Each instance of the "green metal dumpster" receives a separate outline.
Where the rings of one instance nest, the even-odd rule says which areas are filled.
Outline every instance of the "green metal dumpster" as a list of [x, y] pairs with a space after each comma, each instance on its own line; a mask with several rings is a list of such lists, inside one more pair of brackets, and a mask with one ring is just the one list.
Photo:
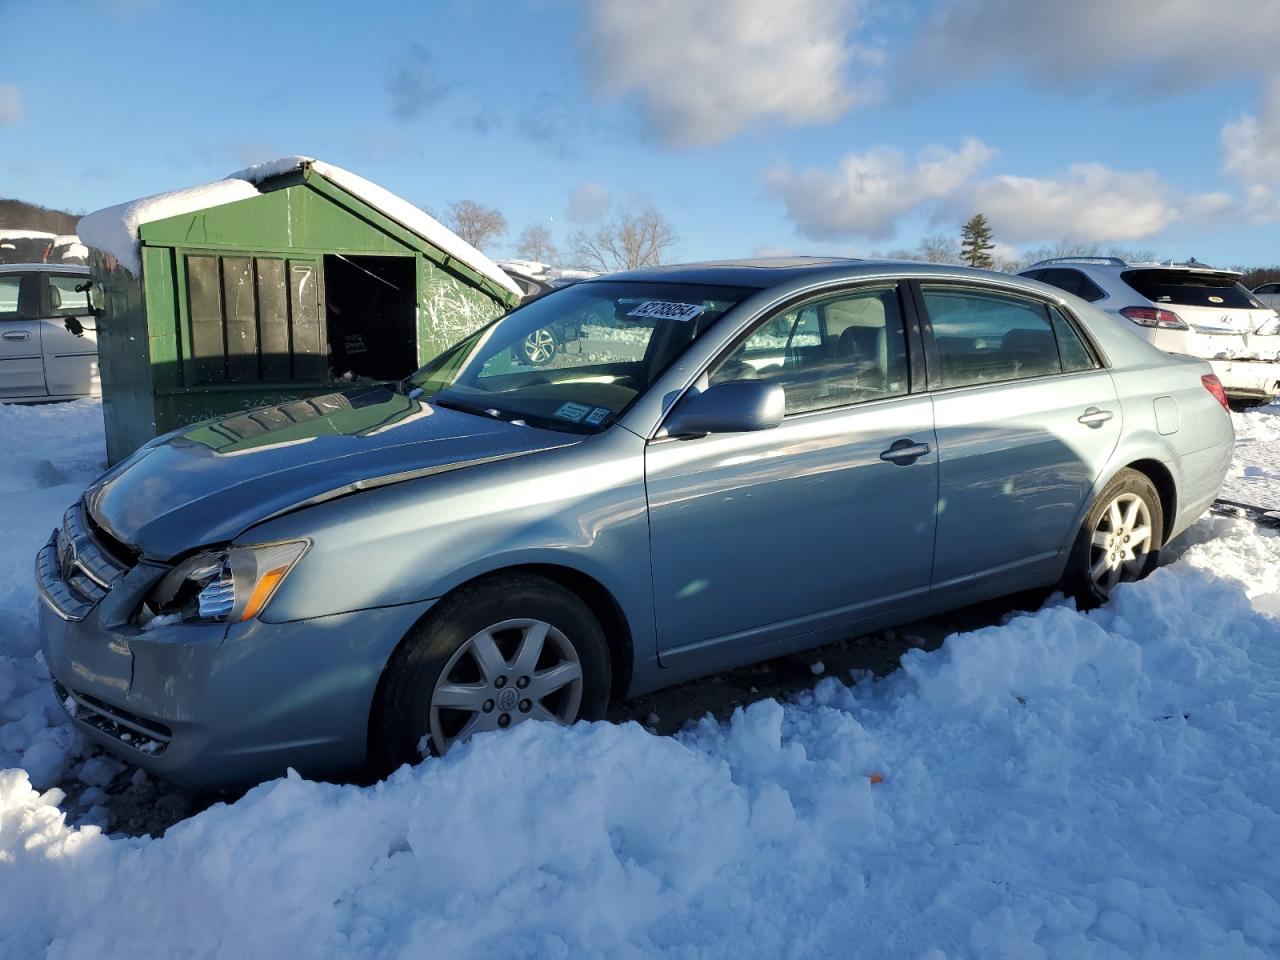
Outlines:
[[151, 438], [181, 426], [231, 412], [321, 394], [356, 383], [402, 378], [445, 348], [519, 302], [521, 291], [495, 264], [416, 207], [358, 176], [311, 158], [293, 157], [249, 168], [223, 180], [98, 211], [80, 220], [80, 236], [89, 249], [95, 303], [99, 306], [98, 343], [109, 463], [118, 462]]

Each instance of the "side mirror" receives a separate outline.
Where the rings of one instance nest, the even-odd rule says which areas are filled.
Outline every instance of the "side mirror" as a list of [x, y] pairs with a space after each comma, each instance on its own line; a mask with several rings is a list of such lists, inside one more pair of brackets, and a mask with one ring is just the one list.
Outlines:
[[762, 380], [736, 380], [715, 384], [703, 392], [687, 394], [667, 418], [665, 425], [666, 435], [676, 437], [694, 437], [708, 434], [750, 432], [774, 428], [782, 423], [785, 411], [785, 392], [780, 384]]

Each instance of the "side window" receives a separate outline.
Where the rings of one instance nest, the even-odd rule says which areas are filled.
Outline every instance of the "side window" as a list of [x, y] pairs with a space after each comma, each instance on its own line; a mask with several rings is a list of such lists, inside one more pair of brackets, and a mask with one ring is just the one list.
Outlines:
[[1035, 377], [1062, 372], [1057, 346], [1046, 308], [1041, 303], [1012, 295], [945, 285], [923, 284], [922, 291], [938, 349], [943, 388]]
[[22, 280], [22, 274], [2, 274], [0, 278], [0, 318], [7, 319], [16, 319], [20, 314], [19, 308]]
[[1049, 308], [1053, 328], [1057, 339], [1062, 365], [1065, 372], [1075, 372], [1097, 368], [1099, 365], [1077, 331], [1067, 318], [1057, 308]]
[[861, 289], [828, 297], [767, 320], [724, 361], [711, 378], [713, 383], [741, 379], [767, 379], [782, 383], [786, 394], [786, 413], [793, 414], [902, 395], [909, 391], [905, 336], [897, 289], [896, 285]]
[[76, 292], [76, 287], [85, 284], [87, 277], [50, 275], [48, 279], [48, 290], [50, 310], [50, 316], [81, 316], [89, 313], [89, 297], [87, 291]]

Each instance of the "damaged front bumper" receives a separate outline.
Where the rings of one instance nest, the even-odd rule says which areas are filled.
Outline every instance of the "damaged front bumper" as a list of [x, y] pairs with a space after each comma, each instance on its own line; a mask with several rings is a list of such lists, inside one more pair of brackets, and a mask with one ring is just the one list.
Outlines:
[[38, 617], [43, 651], [60, 702], [79, 731], [112, 753], [163, 778], [203, 789], [248, 785], [283, 774], [290, 766], [311, 777], [352, 777], [360, 772], [365, 764], [369, 715], [381, 672], [396, 645], [431, 605], [430, 601], [281, 623], [253, 620], [236, 624], [172, 623], [140, 629], [135, 616], [145, 595], [169, 567], [143, 560], [115, 575], [105, 587], [96, 581], [71, 588], [80, 567], [63, 576], [68, 558], [58, 558], [59, 538], [55, 535], [36, 558], [42, 600]]

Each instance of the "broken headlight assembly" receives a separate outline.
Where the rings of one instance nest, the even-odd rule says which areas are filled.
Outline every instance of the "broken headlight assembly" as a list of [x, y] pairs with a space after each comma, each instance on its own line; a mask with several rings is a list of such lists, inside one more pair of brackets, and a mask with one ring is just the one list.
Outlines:
[[162, 578], [152, 590], [139, 611], [138, 625], [144, 628], [161, 618], [166, 622], [225, 623], [249, 621], [259, 614], [309, 546], [308, 541], [289, 541], [277, 543], [238, 547], [198, 553], [180, 562]]

